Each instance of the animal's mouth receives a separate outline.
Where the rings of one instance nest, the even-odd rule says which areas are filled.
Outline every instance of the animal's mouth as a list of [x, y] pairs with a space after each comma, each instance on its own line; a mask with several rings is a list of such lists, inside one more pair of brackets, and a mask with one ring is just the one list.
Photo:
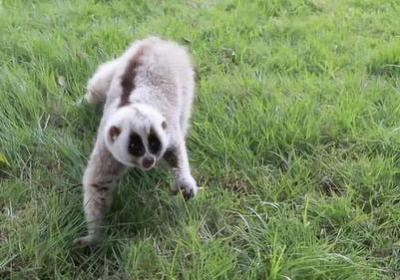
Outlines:
[[155, 165], [155, 159], [151, 157], [147, 157], [143, 159], [141, 165], [144, 170], [148, 170], [152, 169]]
[[153, 167], [154, 166], [146, 167], [142, 166], [142, 170], [147, 171], [151, 170]]

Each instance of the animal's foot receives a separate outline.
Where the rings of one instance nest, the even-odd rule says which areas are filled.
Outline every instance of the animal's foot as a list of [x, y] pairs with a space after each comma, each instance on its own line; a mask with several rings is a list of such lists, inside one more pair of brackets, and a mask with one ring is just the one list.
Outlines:
[[75, 239], [73, 242], [73, 243], [75, 246], [84, 248], [87, 247], [93, 250], [95, 249], [97, 244], [97, 239], [93, 237], [95, 236], [90, 235], [84, 236]]
[[188, 176], [181, 177], [177, 179], [172, 187], [171, 193], [174, 195], [178, 194], [180, 191], [182, 194], [186, 201], [187, 200], [194, 197], [197, 193], [198, 189], [196, 182], [192, 176], [188, 174]]

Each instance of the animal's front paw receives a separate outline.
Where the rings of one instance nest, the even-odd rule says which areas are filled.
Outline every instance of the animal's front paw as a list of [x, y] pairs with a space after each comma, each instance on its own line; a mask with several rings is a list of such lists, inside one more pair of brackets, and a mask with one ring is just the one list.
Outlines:
[[78, 247], [87, 247], [94, 250], [97, 244], [97, 240], [92, 236], [90, 235], [86, 235], [88, 236], [83, 236], [75, 239], [73, 242], [74, 245]]
[[187, 200], [194, 197], [197, 193], [198, 189], [196, 182], [192, 176], [188, 175], [189, 176], [184, 176], [177, 178], [172, 187], [171, 194], [175, 195], [180, 192], [182, 193], [183, 197]]

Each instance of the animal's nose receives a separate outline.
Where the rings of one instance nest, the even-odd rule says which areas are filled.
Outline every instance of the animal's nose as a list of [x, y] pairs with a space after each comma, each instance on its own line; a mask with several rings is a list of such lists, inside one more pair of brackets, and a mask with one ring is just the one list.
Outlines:
[[146, 169], [151, 167], [154, 163], [154, 159], [151, 157], [145, 157], [142, 162], [143, 167], [146, 168]]

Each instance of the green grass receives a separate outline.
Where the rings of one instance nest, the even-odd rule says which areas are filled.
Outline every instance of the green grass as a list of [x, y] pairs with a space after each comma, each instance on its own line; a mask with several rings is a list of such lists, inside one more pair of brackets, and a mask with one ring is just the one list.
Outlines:
[[[2, 0], [0, 7], [0, 279], [9, 279], [363, 279], [400, 279], [400, 273], [400, 3], [396, 0], [147, 1], [44, 1]], [[195, 200], [185, 203], [182, 198], [168, 195], [171, 176], [163, 169], [148, 173], [131, 171], [120, 183], [108, 221], [107, 238], [96, 253], [90, 255], [71, 246], [72, 240], [85, 231], [80, 182], [100, 117], [100, 110], [80, 102], [87, 80], [98, 64], [120, 54], [132, 40], [150, 35], [157, 34], [186, 44], [193, 54], [197, 73], [197, 97], [191, 133], [188, 141], [193, 172], [203, 189]]]

